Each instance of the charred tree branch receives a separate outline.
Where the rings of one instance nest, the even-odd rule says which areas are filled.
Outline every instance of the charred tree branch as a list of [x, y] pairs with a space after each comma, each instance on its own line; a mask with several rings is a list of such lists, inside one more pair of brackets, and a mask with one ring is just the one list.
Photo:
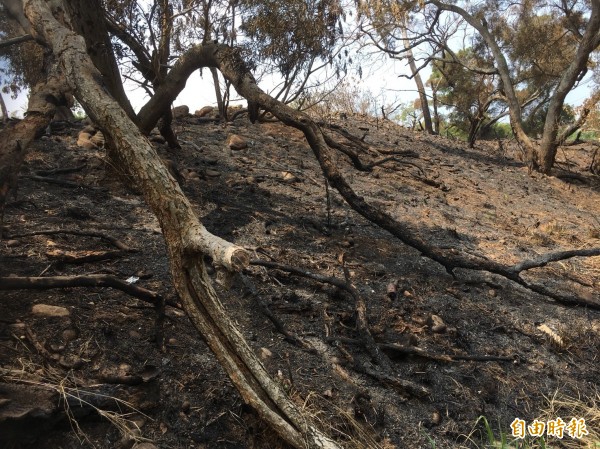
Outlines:
[[[19, 289], [42, 290], [60, 288], [87, 287], [110, 287], [122, 291], [127, 294], [149, 303], [154, 304], [162, 298], [160, 294], [144, 288], [134, 285], [110, 275], [100, 275], [65, 276], [47, 277], [0, 277], [0, 290], [15, 290]], [[177, 308], [177, 304], [170, 302], [166, 303]]]

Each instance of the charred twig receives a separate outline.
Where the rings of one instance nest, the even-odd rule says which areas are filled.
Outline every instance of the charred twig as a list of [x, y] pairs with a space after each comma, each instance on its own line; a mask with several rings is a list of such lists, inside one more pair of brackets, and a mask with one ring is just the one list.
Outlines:
[[379, 345], [382, 350], [388, 352], [405, 355], [415, 355], [424, 358], [441, 362], [450, 362], [462, 360], [471, 361], [498, 361], [513, 362], [515, 357], [488, 355], [470, 355], [448, 354], [439, 354], [430, 352], [415, 346], [408, 346], [391, 343], [388, 343]]
[[249, 293], [256, 302], [262, 312], [272, 323], [278, 332], [279, 332], [284, 336], [285, 340], [297, 346], [314, 352], [314, 348], [301, 338], [289, 331], [279, 318], [275, 316], [266, 303], [260, 296], [256, 289], [256, 288], [248, 278], [242, 274], [240, 274], [243, 283]]
[[395, 162], [399, 164], [416, 167], [419, 171], [419, 172], [423, 173], [424, 172], [422, 168], [418, 165], [412, 162], [402, 160], [397, 157], [393, 156], [389, 156], [375, 161], [367, 166], [367, 168], [371, 169], [375, 167], [391, 161], [391, 162]]
[[366, 349], [380, 367], [381, 367], [387, 371], [391, 371], [391, 363], [388, 357], [381, 352], [374, 340], [370, 332], [368, 325], [367, 308], [363, 297], [354, 286], [350, 280], [349, 272], [345, 262], [345, 254], [343, 254], [341, 258], [345, 279], [346, 279], [347, 291], [351, 294], [355, 301], [356, 319], [357, 329]]
[[[395, 162], [400, 164], [416, 166], [416, 164], [405, 161], [396, 156], [402, 155], [402, 152], [395, 152], [398, 154], [389, 155], [373, 162], [368, 164], [363, 163], [358, 154], [350, 148], [332, 138], [325, 133], [322, 134], [328, 146], [341, 152], [349, 157], [353, 165], [357, 170], [367, 172], [371, 171], [375, 167], [390, 162]], [[409, 157], [415, 157], [413, 152], [406, 152]], [[417, 166], [421, 171], [423, 170]]]
[[443, 183], [435, 180], [418, 176], [415, 176], [415, 180], [416, 179], [422, 182], [427, 185], [434, 187], [443, 191], [446, 192], [450, 190], [450, 188]]
[[49, 352], [39, 340], [36, 335], [30, 327], [26, 323], [24, 326], [24, 330], [26, 338], [39, 354], [49, 361], [56, 362], [60, 358], [59, 354]]
[[341, 135], [361, 150], [366, 151], [369, 149], [369, 145], [365, 144], [364, 140], [365, 136], [361, 138], [355, 136], [349, 132], [345, 129], [338, 125], [322, 122], [318, 122], [319, 126], [326, 127], [337, 133]]
[[357, 371], [372, 377], [380, 382], [391, 386], [401, 392], [409, 394], [418, 397], [425, 397], [430, 395], [431, 391], [427, 388], [410, 381], [403, 379], [401, 379], [391, 374], [380, 372], [368, 366], [354, 363], [354, 369]]
[[50, 170], [39, 170], [35, 172], [37, 176], [45, 177], [54, 175], [59, 174], [66, 174], [80, 171], [84, 169], [87, 165], [83, 164], [75, 167], [58, 168]]
[[357, 317], [357, 329], [364, 346], [376, 363], [386, 370], [391, 370], [391, 364], [388, 358], [378, 348], [368, 328], [366, 305], [364, 299], [353, 285], [349, 281], [347, 267], [343, 264], [346, 277], [346, 281], [333, 277], [325, 276], [295, 267], [284, 265], [276, 262], [256, 260], [252, 260], [249, 264], [273, 268], [328, 284], [333, 285], [348, 292], [354, 298]]
[[97, 189], [96, 187], [92, 186], [85, 185], [70, 181], [64, 180], [48, 177], [42, 176], [26, 175], [25, 178], [30, 179], [36, 181], [49, 183], [58, 185], [66, 187], [83, 188], [93, 189]]
[[381, 154], [399, 156], [407, 158], [420, 158], [419, 154], [412, 150], [393, 150], [377, 149], [376, 151]]
[[81, 264], [102, 261], [115, 259], [123, 256], [127, 253], [121, 250], [113, 251], [80, 251], [76, 252], [72, 251], [54, 250], [46, 253], [46, 256], [61, 263], [72, 264]]
[[364, 165], [357, 153], [352, 150], [345, 145], [337, 141], [329, 136], [325, 133], [322, 134], [328, 146], [337, 150], [348, 156], [356, 169], [360, 171], [370, 171], [370, 168], [368, 166]]
[[105, 240], [120, 250], [130, 252], [137, 252], [137, 250], [130, 247], [123, 243], [119, 240], [105, 233], [93, 230], [85, 231], [79, 230], [59, 229], [57, 230], [42, 230], [10, 235], [6, 238], [15, 239], [31, 236], [40, 235], [45, 235], [66, 234], [82, 236], [97, 237]]
[[523, 261], [509, 268], [511, 272], [518, 273], [531, 269], [543, 267], [552, 262], [554, 262], [569, 259], [575, 257], [587, 257], [600, 256], [600, 248], [590, 248], [592, 249], [571, 250], [549, 253], [540, 256], [533, 259]]
[[[84, 275], [82, 276], [31, 277], [0, 277], [0, 290], [9, 290], [26, 289], [43, 290], [57, 288], [86, 287], [110, 287], [122, 291], [127, 294], [149, 303], [154, 304], [162, 297], [157, 293], [121, 280], [113, 276], [105, 275]], [[168, 301], [167, 304], [177, 308], [177, 304]]]
[[344, 281], [338, 278], [326, 276], [296, 267], [285, 265], [277, 262], [258, 260], [251, 260], [250, 265], [262, 266], [288, 272], [297, 275], [318, 281], [318, 282], [330, 284], [344, 290], [348, 291], [348, 286]]
[[[395, 343], [377, 343], [378, 347], [383, 351], [395, 355], [412, 355], [439, 362], [455, 362], [460, 360], [473, 361], [496, 361], [513, 362], [516, 357], [507, 356], [485, 355], [478, 355], [442, 354], [431, 352], [413, 345], [403, 345]], [[339, 342], [352, 345], [362, 345], [361, 341], [356, 339], [344, 337], [335, 337], [326, 339], [330, 342]]]

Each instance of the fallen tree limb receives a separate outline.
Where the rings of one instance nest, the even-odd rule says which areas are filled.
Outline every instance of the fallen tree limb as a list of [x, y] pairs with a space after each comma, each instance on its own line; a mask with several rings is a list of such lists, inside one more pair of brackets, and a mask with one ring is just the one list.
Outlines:
[[[161, 298], [160, 294], [124, 281], [114, 276], [98, 274], [98, 275], [65, 276], [45, 277], [0, 277], [0, 290], [12, 290], [23, 289], [42, 290], [58, 288], [89, 287], [110, 287], [122, 291], [127, 294], [149, 303], [154, 304]], [[177, 307], [177, 305], [169, 301], [167, 304]]]
[[[394, 343], [378, 343], [378, 345], [384, 352], [388, 352], [393, 354], [412, 355], [440, 362], [452, 362], [461, 360], [468, 361], [478, 361], [482, 362], [489, 361], [494, 361], [513, 362], [516, 357], [490, 355], [484, 354], [467, 354], [463, 355], [459, 354], [443, 354], [431, 352], [413, 345], [402, 345]], [[349, 343], [345, 338], [344, 342]], [[358, 340], [355, 344], [359, 344]]]
[[59, 263], [72, 264], [82, 264], [115, 259], [125, 256], [126, 252], [120, 250], [98, 251], [81, 250], [79, 251], [66, 251], [58, 249], [53, 249], [45, 253], [46, 257]]
[[600, 256], [600, 248], [590, 248], [592, 249], [571, 250], [544, 254], [533, 259], [523, 261], [510, 268], [512, 272], [519, 274], [518, 273], [535, 268], [540, 268], [545, 266], [552, 262], [566, 260], [575, 257], [587, 257]]
[[130, 252], [137, 252], [137, 250], [126, 245], [119, 240], [103, 232], [92, 230], [87, 231], [71, 229], [59, 229], [55, 230], [42, 230], [23, 233], [12, 234], [6, 238], [15, 239], [31, 236], [40, 235], [45, 235], [68, 234], [72, 235], [96, 237], [107, 241], [120, 250]]
[[87, 164], [84, 164], [74, 167], [57, 168], [49, 170], [39, 170], [34, 173], [39, 176], [50, 176], [58, 174], [65, 174], [77, 172], [82, 170], [87, 167]]
[[75, 182], [61, 179], [44, 176], [26, 175], [25, 178], [40, 182], [44, 182], [57, 185], [66, 187], [81, 188], [95, 189], [96, 187], [77, 183]]
[[318, 122], [317, 124], [322, 127], [328, 128], [337, 133], [341, 135], [362, 151], [364, 152], [369, 150], [369, 145], [364, 142], [364, 136], [362, 139], [354, 135], [345, 129], [341, 126], [325, 122]]
[[[303, 132], [327, 180], [341, 195], [351, 208], [370, 221], [391, 233], [405, 244], [414, 248], [428, 258], [441, 264], [454, 277], [454, 270], [460, 268], [493, 273], [513, 281], [530, 290], [543, 295], [563, 304], [571, 306], [583, 306], [600, 310], [600, 302], [555, 293], [541, 286], [529, 283], [520, 276], [520, 272], [514, 267], [491, 260], [487, 258], [453, 250], [448, 250], [434, 246], [403, 223], [399, 222], [386, 212], [366, 201], [364, 197], [357, 195], [339, 171], [323, 133], [317, 124], [306, 114], [291, 108], [273, 98], [261, 90], [245, 64], [236, 52], [227, 51], [225, 46], [214, 44], [214, 58], [225, 78], [229, 79], [239, 94], [256, 103], [262, 108], [270, 112], [284, 123]], [[590, 254], [595, 255], [600, 249], [592, 249]]]
[[260, 296], [256, 288], [248, 278], [242, 274], [240, 274], [243, 283], [245, 287], [256, 302], [260, 310], [272, 323], [278, 332], [280, 332], [288, 342], [292, 343], [299, 347], [314, 353], [315, 349], [310, 344], [299, 337], [295, 334], [291, 333], [278, 317], [275, 316], [266, 303]]

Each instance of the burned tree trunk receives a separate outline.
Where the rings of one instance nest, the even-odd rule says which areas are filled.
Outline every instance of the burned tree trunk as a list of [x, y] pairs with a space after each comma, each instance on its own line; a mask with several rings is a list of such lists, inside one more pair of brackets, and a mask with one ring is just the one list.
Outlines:
[[17, 177], [29, 146], [34, 139], [43, 133], [54, 116], [59, 99], [63, 94], [66, 85], [59, 78], [53, 77], [33, 87], [30, 96], [27, 116], [13, 126], [6, 127], [0, 131], [0, 238], [2, 234], [2, 225], [5, 202], [11, 192], [16, 192], [17, 182]]
[[200, 332], [242, 396], [283, 439], [296, 448], [338, 448], [339, 446], [312, 425], [306, 415], [287, 397], [279, 384], [274, 382], [229, 317], [212, 286], [203, 261], [203, 255], [210, 255], [216, 263], [232, 270], [238, 270], [250, 263], [246, 251], [209, 233], [200, 222], [178, 184], [165, 168], [153, 147], [120, 107], [96, 81], [98, 73], [87, 54], [83, 38], [62, 26], [51, 14], [44, 0], [25, 0], [25, 13], [38, 34], [59, 58], [74, 94], [89, 115], [115, 143], [117, 156], [129, 173], [131, 182], [142, 192], [146, 201], [159, 219], [167, 247], [173, 283], [191, 321]]
[[415, 82], [419, 96], [420, 105], [423, 112], [423, 118], [425, 130], [430, 134], [435, 134], [431, 117], [431, 115], [425, 87], [416, 64], [415, 60], [409, 41], [407, 29], [408, 25], [408, 15], [406, 15], [404, 19], [405, 22], [402, 31], [403, 43], [409, 64], [412, 76]]
[[65, 0], [73, 30], [85, 38], [88, 53], [94, 64], [102, 76], [102, 81], [106, 86], [108, 90], [131, 119], [135, 121], [136, 115], [126, 95], [112, 47], [99, 0]]
[[2, 113], [2, 121], [3, 123], [7, 123], [9, 119], [8, 112], [8, 111], [3, 97], [0, 92], [0, 109]]

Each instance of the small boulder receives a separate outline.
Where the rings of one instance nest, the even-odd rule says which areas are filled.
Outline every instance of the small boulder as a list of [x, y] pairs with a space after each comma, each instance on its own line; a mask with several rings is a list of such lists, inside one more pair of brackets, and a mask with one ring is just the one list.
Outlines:
[[273, 355], [273, 354], [268, 348], [262, 347], [259, 350], [259, 355], [260, 359], [264, 361], [271, 358]]
[[50, 317], [67, 317], [71, 315], [68, 309], [64, 307], [50, 305], [44, 304], [35, 304], [32, 309], [32, 313], [36, 315], [40, 315]]
[[231, 150], [237, 151], [242, 150], [248, 147], [248, 144], [246, 140], [242, 137], [236, 134], [231, 134], [228, 138], [228, 139], [227, 143]]
[[212, 106], [205, 106], [200, 109], [196, 111], [195, 111], [194, 115], [197, 117], [205, 117], [212, 113], [213, 112], [215, 108]]
[[437, 333], [442, 333], [446, 331], [447, 327], [443, 320], [440, 316], [433, 314], [428, 318], [427, 323], [431, 328], [432, 332]]
[[299, 181], [299, 178], [293, 174], [287, 171], [285, 171], [281, 173], [281, 177], [284, 182], [289, 183], [294, 183]]
[[186, 117], [189, 115], [189, 107], [186, 105], [180, 105], [182, 106], [177, 106], [173, 108], [172, 113], [173, 111], [173, 118], [178, 119]]
[[78, 136], [77, 145], [78, 146], [83, 148], [87, 150], [91, 150], [96, 149], [98, 148], [95, 143], [91, 142], [92, 134], [86, 131], [81, 131]]
[[222, 176], [221, 175], [221, 173], [215, 170], [209, 169], [208, 168], [205, 172], [205, 175], [210, 178], [214, 178]]

